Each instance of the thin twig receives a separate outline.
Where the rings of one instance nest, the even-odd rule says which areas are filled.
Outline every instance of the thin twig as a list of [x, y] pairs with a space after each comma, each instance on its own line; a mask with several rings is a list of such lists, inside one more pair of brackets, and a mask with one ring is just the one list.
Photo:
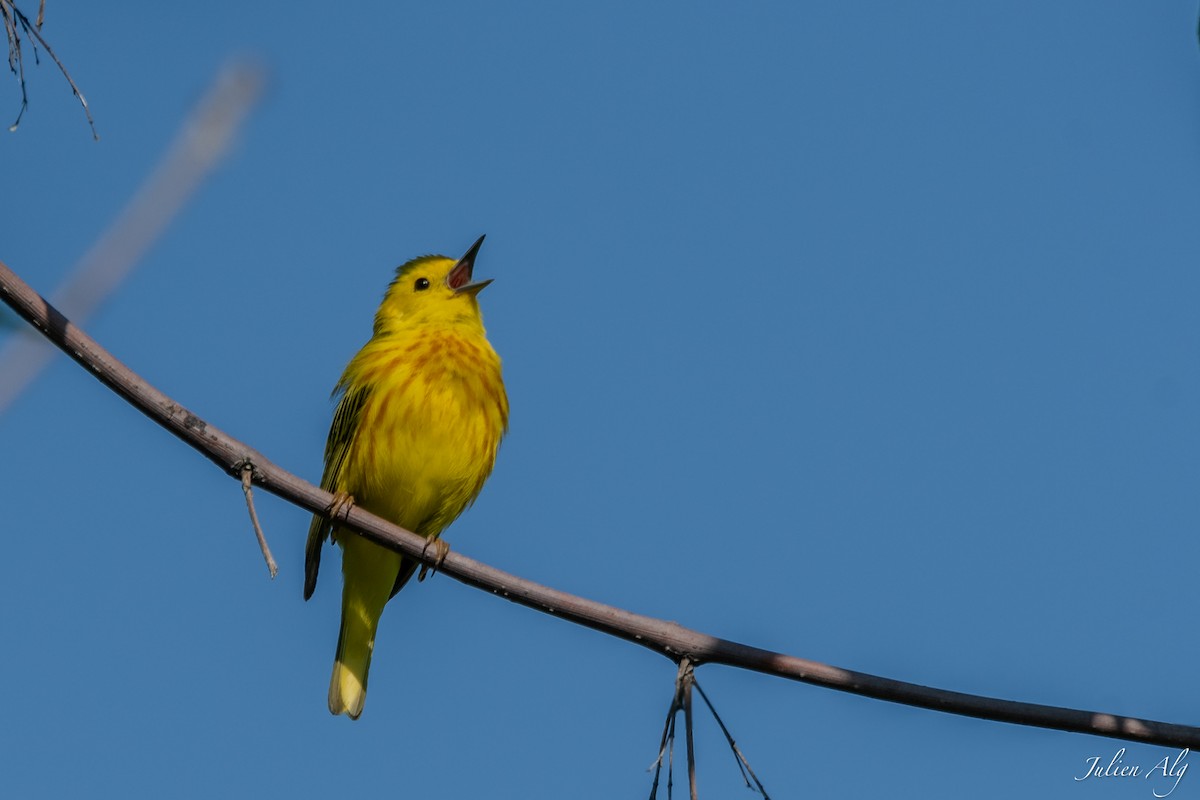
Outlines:
[[685, 733], [690, 800], [698, 800], [696, 777], [696, 765], [693, 729], [692, 698], [692, 688], [694, 681], [694, 672], [690, 663], [685, 658], [683, 662], [687, 664], [687, 670], [682, 682], [682, 708], [685, 720]]
[[660, 747], [656, 758], [649, 768], [655, 770], [649, 800], [655, 800], [664, 758], [667, 752], [668, 746], [673, 746], [673, 722], [675, 715], [675, 696], [674, 693], [664, 723], [662, 735], [660, 741]]
[[[9, 34], [10, 54], [9, 59], [11, 68], [14, 58], [20, 66], [18, 79], [21, 87], [22, 99], [21, 109], [16, 120], [9, 131], [15, 131], [27, 106], [27, 100], [18, 28], [23, 29], [36, 43], [41, 45], [57, 66], [81, 104], [95, 140], [99, 138], [87, 101], [70, 75], [64, 64], [58, 57], [41, 34], [40, 30], [44, 17], [44, 0], [39, 5], [39, 11], [36, 24], [31, 24], [24, 13], [19, 10], [11, 0], [0, 0], [0, 7], [5, 8], [5, 24]], [[36, 44], [34, 53], [36, 58]]]
[[[0, 14], [3, 18], [8, 46], [8, 62], [10, 70], [16, 75], [21, 96], [19, 111], [15, 121], [10, 127], [9, 131], [15, 131], [18, 127], [28, 105], [28, 96], [24, 70], [23, 54], [21, 48], [20, 23], [9, 0], [0, 0]], [[35, 63], [37, 60], [36, 42], [34, 48]]]
[[673, 748], [673, 722], [675, 715], [674, 694], [664, 723], [660, 746], [657, 757], [650, 767], [654, 772], [649, 800], [656, 800], [657, 793], [663, 762], [669, 746]]
[[[677, 662], [685, 657], [695, 664], [719, 663], [877, 699], [954, 714], [1171, 747], [1200, 750], [1200, 728], [1091, 711], [1012, 701], [934, 688], [845, 669], [708, 635], [671, 622], [641, 615], [541, 585], [486, 565], [451, 549], [439, 571], [469, 586], [483, 589], [520, 604], [644, 646]], [[5, 265], [0, 262], [0, 299], [113, 391], [238, 480], [246, 458], [254, 461], [260, 487], [312, 513], [326, 514], [335, 497], [275, 465], [263, 455], [211, 425], [146, 382], [58, 312]], [[354, 530], [374, 542], [425, 564], [435, 559], [424, 551], [426, 539], [356, 507], [348, 510], [342, 527]]]
[[[718, 724], [736, 758], [737, 764], [746, 786], [760, 794], [766, 800], [771, 800], [763, 785], [759, 780], [718, 713], [699, 683], [694, 679], [693, 684]], [[750, 782], [751, 777], [755, 783], [753, 787]]]
[[248, 461], [242, 466], [242, 486], [253, 528], [272, 580], [278, 573], [277, 565], [270, 550], [259, 522], [253, 500], [252, 487], [252, 481], [254, 473], [254, 465]]
[[[679, 663], [671, 700], [665, 721], [658, 755], [651, 768], [655, 770], [649, 800], [655, 800], [659, 783], [664, 757], [666, 758], [668, 770], [667, 793], [670, 800], [673, 794], [673, 763], [675, 730], [678, 711], [684, 707], [684, 691], [685, 681], [690, 681], [693, 673], [693, 664], [688, 658], [682, 658]], [[690, 726], [688, 732], [690, 743]]]
[[670, 728], [670, 748], [668, 754], [668, 779], [667, 783], [668, 791], [668, 800], [673, 800], [673, 777], [674, 755], [674, 744], [676, 733], [678, 715], [677, 713], [671, 717]]

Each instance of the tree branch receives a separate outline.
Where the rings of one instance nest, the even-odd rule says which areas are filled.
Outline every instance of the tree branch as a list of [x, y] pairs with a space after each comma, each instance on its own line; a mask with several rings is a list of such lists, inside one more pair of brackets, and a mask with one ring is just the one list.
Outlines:
[[[723, 664], [896, 703], [989, 720], [1047, 728], [1172, 747], [1200, 749], [1200, 728], [1097, 712], [1004, 700], [928, 687], [844, 669], [711, 636], [667, 621], [636, 614], [534, 583], [450, 551], [437, 569], [471, 587], [483, 589], [525, 606], [640, 644], [677, 662], [685, 658], [698, 665], [706, 663]], [[274, 494], [313, 513], [327, 513], [335, 497], [282, 469], [249, 446], [223, 433], [143, 380], [63, 316], [0, 262], [0, 298], [100, 381], [163, 427], [203, 454], [240, 483], [244, 464], [254, 464], [254, 482]], [[338, 514], [339, 522], [379, 544], [435, 567], [436, 554], [425, 554], [427, 540], [356, 507], [345, 506]]]

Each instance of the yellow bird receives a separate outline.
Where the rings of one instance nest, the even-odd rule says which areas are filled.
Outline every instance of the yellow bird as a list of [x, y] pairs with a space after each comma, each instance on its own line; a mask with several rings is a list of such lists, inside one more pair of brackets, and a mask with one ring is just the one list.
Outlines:
[[[472, 282], [475, 257], [485, 237], [480, 237], [460, 260], [424, 255], [399, 267], [376, 314], [373, 336], [348, 364], [333, 393], [341, 394], [326, 445], [322, 487], [338, 496], [330, 515], [351, 502], [432, 541], [474, 501], [492, 470], [500, 441], [507, 428], [508, 405], [499, 358], [487, 339], [476, 295], [492, 281]], [[343, 548], [343, 591], [341, 625], [328, 697], [330, 711], [357, 719], [362, 712], [377, 625], [385, 605], [410, 579], [418, 563], [314, 515], [306, 546], [305, 600], [314, 592], [323, 542], [331, 536]]]

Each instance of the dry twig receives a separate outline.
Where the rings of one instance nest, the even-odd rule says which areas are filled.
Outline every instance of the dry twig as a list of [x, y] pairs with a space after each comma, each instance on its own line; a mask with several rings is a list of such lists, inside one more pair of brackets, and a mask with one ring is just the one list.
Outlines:
[[673, 762], [676, 721], [680, 710], [684, 714], [686, 748], [690, 798], [696, 800], [698, 795], [696, 776], [692, 700], [692, 688], [698, 691], [720, 728], [737, 760], [738, 768], [747, 787], [759, 794], [766, 800], [770, 798], [709, 699], [695, 678], [695, 666], [686, 656], [679, 663], [672, 699], [665, 722], [658, 755], [651, 767], [655, 772], [650, 794], [650, 800], [656, 799], [664, 758], [667, 763], [667, 795], [670, 800], [673, 794]]
[[16, 132], [28, 104], [28, 99], [24, 68], [24, 55], [22, 49], [22, 32], [32, 38], [35, 63], [40, 63], [37, 54], [37, 47], [39, 43], [56, 65], [81, 103], [94, 139], [99, 139], [88, 103], [64, 65], [41, 34], [40, 30], [44, 21], [45, 0], [40, 0], [38, 14], [35, 23], [31, 23], [23, 12], [17, 8], [13, 0], [0, 0], [0, 16], [3, 20], [9, 49], [8, 60], [10, 69], [17, 77], [21, 95], [20, 109], [16, 119], [9, 129]]
[[252, 482], [255, 470], [252, 462], [248, 461], [242, 465], [241, 474], [242, 486], [254, 531], [272, 580], [278, 574], [278, 568], [266, 540], [259, 521], [253, 501]]
[[664, 758], [667, 762], [667, 792], [668, 800], [673, 797], [673, 767], [674, 745], [677, 715], [680, 710], [685, 711], [685, 734], [686, 738], [690, 788], [693, 800], [696, 796], [690, 696], [691, 685], [694, 680], [694, 665], [688, 658], [682, 658], [679, 662], [672, 698], [666, 717], [657, 758], [650, 767], [655, 770], [649, 800], [656, 800]]
[[[757, 777], [726, 726], [697, 680], [693, 679], [694, 686], [700, 695], [718, 724], [737, 760], [738, 767], [747, 787], [758, 793], [766, 800], [771, 800], [765, 789]], [[750, 779], [753, 779], [754, 785], [751, 785]]]

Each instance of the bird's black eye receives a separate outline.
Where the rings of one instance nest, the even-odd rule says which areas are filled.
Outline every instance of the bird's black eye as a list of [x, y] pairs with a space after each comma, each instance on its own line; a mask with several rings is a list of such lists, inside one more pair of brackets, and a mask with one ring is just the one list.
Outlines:
[[428, 289], [430, 286], [430, 282], [427, 278], [421, 277], [416, 280], [414, 286], [414, 291], [422, 291]]

